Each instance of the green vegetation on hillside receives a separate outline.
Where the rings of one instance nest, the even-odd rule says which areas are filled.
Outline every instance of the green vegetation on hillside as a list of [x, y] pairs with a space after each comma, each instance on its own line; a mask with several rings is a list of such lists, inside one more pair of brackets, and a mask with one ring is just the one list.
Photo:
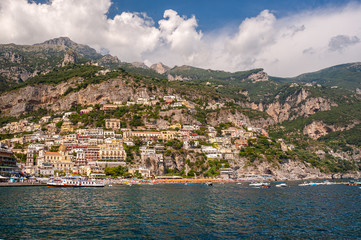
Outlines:
[[273, 80], [286, 83], [295, 82], [315, 83], [327, 86], [337, 86], [354, 91], [358, 88], [361, 89], [361, 63], [350, 63], [348, 64], [344, 64], [335, 66], [328, 68], [315, 72], [303, 74], [293, 78], [279, 78], [275, 77]]
[[64, 67], [55, 68], [50, 72], [44, 75], [40, 75], [32, 78], [24, 82], [18, 84], [12, 87], [7, 89], [9, 91], [20, 88], [25, 87], [29, 85], [43, 84], [47, 84], [56, 85], [60, 83], [68, 80], [75, 77], [79, 77], [83, 78], [82, 82], [78, 84], [76, 88], [70, 88], [63, 94], [66, 95], [73, 91], [77, 91], [81, 89], [85, 88], [90, 84], [97, 84], [109, 79], [119, 76], [120, 72], [114, 71], [106, 73], [105, 75], [97, 74], [103, 68], [98, 66], [86, 65], [76, 65], [72, 64]]

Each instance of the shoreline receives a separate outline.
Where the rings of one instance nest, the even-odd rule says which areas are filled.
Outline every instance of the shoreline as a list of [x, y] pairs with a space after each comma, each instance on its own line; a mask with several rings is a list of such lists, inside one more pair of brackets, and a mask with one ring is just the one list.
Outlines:
[[[312, 179], [305, 179], [275, 180], [261, 181], [261, 180], [227, 179], [160, 179], [153, 180], [149, 179], [140, 180], [138, 179], [131, 179], [127, 180], [123, 179], [119, 180], [101, 181], [107, 185], [142, 185], [165, 184], [170, 185], [179, 184], [183, 185], [192, 184], [205, 184], [209, 183], [230, 184], [244, 184], [256, 182], [266, 182], [270, 183], [289, 182], [310, 182], [314, 181], [318, 182], [323, 181], [330, 181], [330, 180], [336, 184], [348, 184], [353, 178], [337, 179], [316, 178]], [[47, 186], [47, 183], [41, 182], [17, 182], [13, 183], [9, 182], [1, 182], [0, 187], [30, 187]]]

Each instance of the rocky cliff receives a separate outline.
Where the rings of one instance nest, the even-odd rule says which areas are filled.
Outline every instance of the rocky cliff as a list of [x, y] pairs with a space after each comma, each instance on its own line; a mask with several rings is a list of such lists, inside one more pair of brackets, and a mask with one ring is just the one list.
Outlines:
[[150, 68], [156, 71], [157, 73], [162, 74], [163, 74], [170, 70], [171, 69], [167, 66], [166, 66], [160, 62], [159, 63], [153, 64]]
[[51, 85], [42, 85], [30, 86], [5, 93], [0, 96], [0, 109], [3, 114], [17, 116], [23, 113], [40, 108], [44, 108], [55, 111], [64, 111], [69, 109], [73, 105], [81, 104], [82, 105], [94, 105], [103, 102], [112, 102], [116, 101], [125, 102], [129, 100], [135, 100], [139, 97], [148, 97], [147, 89], [139, 88], [134, 92], [134, 88], [126, 84], [124, 78], [115, 78], [99, 84], [90, 85], [86, 88], [76, 92], [72, 92], [63, 97], [65, 91], [70, 87], [75, 87], [83, 80], [80, 78], [74, 78], [55, 86]]

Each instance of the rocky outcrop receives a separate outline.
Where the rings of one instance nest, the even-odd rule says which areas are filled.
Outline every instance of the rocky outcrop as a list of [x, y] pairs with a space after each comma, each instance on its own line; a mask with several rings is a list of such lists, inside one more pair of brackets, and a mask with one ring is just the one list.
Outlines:
[[43, 43], [35, 44], [32, 46], [37, 46], [43, 48], [51, 48], [67, 50], [70, 49], [76, 52], [80, 55], [89, 59], [94, 60], [101, 59], [102, 55], [96, 52], [96, 50], [86, 45], [76, 43], [67, 37], [60, 37], [52, 39], [51, 39], [44, 42]]
[[72, 92], [63, 97], [65, 91], [70, 87], [75, 88], [78, 82], [83, 80], [80, 78], [75, 78], [55, 86], [51, 85], [45, 85], [29, 86], [9, 92], [5, 93], [0, 96], [0, 111], [5, 115], [17, 116], [23, 113], [40, 108], [46, 108], [54, 111], [65, 110], [69, 109], [73, 105], [77, 104], [86, 105], [90, 105], [99, 104], [103, 102], [114, 102], [116, 101], [125, 102], [129, 100], [135, 100], [140, 97], [149, 97], [147, 90], [144, 88], [138, 88], [135, 92], [131, 86], [125, 84], [124, 79], [118, 78], [109, 80], [99, 84], [88, 85], [90, 86], [77, 92]]
[[341, 131], [348, 130], [354, 127], [358, 122], [356, 122], [347, 126], [343, 127], [339, 127], [330, 125], [327, 125], [321, 121], [313, 121], [312, 123], [304, 127], [303, 132], [306, 136], [307, 135], [313, 139], [317, 139], [328, 134], [328, 133], [336, 131]]
[[149, 67], [142, 62], [132, 62], [131, 65], [137, 68], [149, 69]]
[[20, 64], [22, 61], [23, 63], [24, 58], [23, 56], [17, 53], [10, 51], [3, 53], [3, 58], [11, 62], [11, 63], [15, 63]]
[[156, 71], [157, 73], [162, 74], [166, 73], [166, 72], [171, 69], [169, 67], [165, 65], [160, 62], [157, 63], [152, 65], [150, 68]]
[[20, 67], [10, 67], [8, 68], [0, 69], [0, 74], [6, 78], [7, 79], [17, 82], [23, 82], [27, 80], [32, 77], [37, 75], [37, 71], [33, 72], [31, 72], [24, 68]]
[[108, 55], [103, 56], [102, 58], [97, 61], [98, 64], [102, 66], [107, 66], [115, 64], [119, 64], [122, 62], [117, 58], [119, 57], [113, 56], [112, 56], [108, 54]]
[[207, 114], [207, 123], [213, 126], [217, 126], [221, 123], [225, 123], [230, 122], [234, 124], [234, 125], [238, 125], [240, 123], [238, 122], [243, 122], [247, 125], [250, 125], [251, 123], [248, 117], [237, 111], [234, 113], [227, 109], [228, 110], [221, 110], [217, 112], [214, 112]]
[[178, 81], [191, 80], [191, 78], [180, 76], [182, 75], [174, 75], [174, 76], [170, 74], [169, 75], [168, 73], [167, 78], [169, 81], [173, 81], [178, 80]]
[[62, 64], [62, 68], [63, 67], [69, 64], [75, 64], [77, 61], [77, 55], [75, 51], [69, 50], [68, 50], [64, 57]]
[[259, 72], [251, 74], [252, 75], [248, 76], [247, 80], [251, 80], [253, 82], [268, 81], [269, 81], [269, 79], [268, 74], [263, 71], [259, 71]]
[[314, 179], [327, 177], [329, 175], [322, 173], [318, 168], [314, 168], [307, 164], [297, 161], [288, 160], [283, 163], [276, 166], [274, 164], [266, 162], [258, 163], [251, 166], [246, 166], [238, 170], [238, 175], [247, 174], [264, 175], [266, 174], [271, 176], [275, 180], [284, 180], [286, 179], [291, 180]]
[[[162, 111], [158, 114], [163, 118], [166, 117], [171, 120], [172, 123], [192, 124], [202, 124], [196, 120], [185, 111], [181, 109], [173, 109], [171, 110], [166, 111]], [[164, 125], [160, 124], [163, 122], [158, 119], [157, 122], [157, 126], [158, 124], [160, 129], [165, 129], [167, 128], [163, 126], [167, 123], [168, 128], [169, 126], [170, 125], [168, 121], [165, 121]]]
[[289, 119], [291, 111], [291, 105], [288, 103], [286, 103], [282, 104], [277, 101], [278, 102], [273, 103], [268, 106], [266, 111], [276, 122], [280, 122], [280, 123]]
[[[320, 97], [308, 97], [309, 93], [305, 89], [301, 89], [296, 95], [291, 95], [286, 98], [284, 102], [278, 100], [270, 104], [265, 107], [267, 113], [277, 122], [281, 123], [287, 120], [293, 120], [297, 118], [302, 116], [304, 117], [308, 117], [320, 111], [326, 111], [330, 110], [332, 106], [337, 106], [337, 104], [327, 99]], [[279, 99], [279, 96], [276, 96], [276, 99]], [[264, 106], [261, 107], [264, 108]]]

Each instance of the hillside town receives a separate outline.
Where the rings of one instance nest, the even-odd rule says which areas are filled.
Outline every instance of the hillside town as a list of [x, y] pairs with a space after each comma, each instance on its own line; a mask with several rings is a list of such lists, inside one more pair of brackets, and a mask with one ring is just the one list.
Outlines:
[[[268, 140], [268, 134], [265, 129], [253, 127], [241, 120], [235, 123], [223, 124], [222, 127], [215, 127], [192, 120], [179, 122], [169, 121], [154, 121], [150, 123], [145, 121], [135, 127], [123, 122], [120, 118], [105, 118], [103, 127], [92, 127], [75, 124], [71, 121], [73, 115], [80, 115], [88, 114], [95, 110], [93, 106], [81, 109], [77, 112], [65, 112], [54, 115], [41, 117], [38, 122], [32, 122], [30, 118], [8, 123], [0, 129], [1, 134], [14, 134], [13, 138], [5, 139], [1, 141], [3, 148], [7, 148], [15, 154], [19, 171], [29, 176], [61, 176], [69, 174], [73, 174], [91, 177], [104, 177], [109, 173], [109, 169], [120, 167], [126, 169], [124, 176], [133, 176], [147, 178], [168, 175], [181, 175], [190, 177], [205, 176], [217, 176], [223, 178], [237, 178], [236, 166], [240, 165], [240, 150], [248, 145], [250, 140], [260, 137]], [[161, 109], [161, 113], [185, 110], [192, 113], [196, 104], [185, 100], [178, 96], [165, 96], [161, 98], [151, 97], [147, 98], [139, 97], [135, 101], [106, 103], [101, 104], [100, 110], [105, 112], [128, 106], [156, 106]], [[293, 150], [294, 146], [285, 144], [280, 138], [279, 143], [283, 151]], [[219, 161], [215, 172], [209, 171], [213, 166], [205, 164], [209, 161]], [[2, 175], [16, 170], [9, 168], [3, 168], [6, 164], [2, 161], [1, 171]], [[202, 161], [197, 170], [194, 161]]]

